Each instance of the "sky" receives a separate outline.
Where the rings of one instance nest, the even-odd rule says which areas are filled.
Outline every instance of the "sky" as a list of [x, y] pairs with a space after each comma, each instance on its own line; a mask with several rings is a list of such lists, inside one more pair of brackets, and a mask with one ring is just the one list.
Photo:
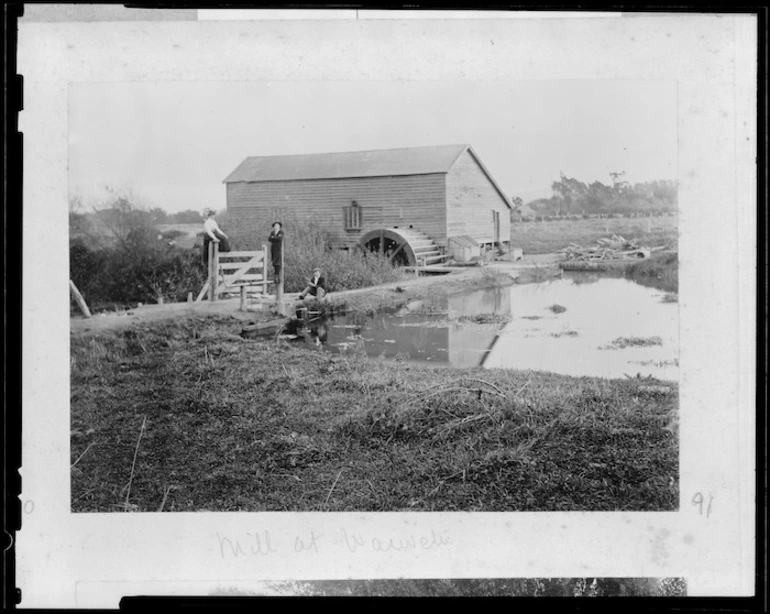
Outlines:
[[170, 212], [208, 207], [220, 210], [226, 208], [224, 179], [247, 156], [300, 154], [469, 143], [509, 197], [520, 196], [525, 201], [552, 195], [550, 186], [562, 173], [582, 181], [610, 183], [609, 172], [624, 170], [630, 183], [677, 177], [677, 94], [675, 81], [570, 80], [510, 81], [285, 81], [267, 82], [184, 82], [80, 83], [71, 85], [68, 94], [69, 134], [69, 195], [80, 196], [87, 205], [97, 206], [105, 199], [106, 189], [129, 190], [146, 206], [161, 207]]

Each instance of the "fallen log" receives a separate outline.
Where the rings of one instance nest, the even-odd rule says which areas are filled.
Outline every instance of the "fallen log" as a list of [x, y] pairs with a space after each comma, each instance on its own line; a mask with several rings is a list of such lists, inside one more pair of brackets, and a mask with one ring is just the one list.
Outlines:
[[274, 335], [283, 330], [290, 319], [288, 318], [281, 318], [263, 322], [259, 322], [243, 327], [241, 333], [241, 337], [250, 338], [268, 336]]

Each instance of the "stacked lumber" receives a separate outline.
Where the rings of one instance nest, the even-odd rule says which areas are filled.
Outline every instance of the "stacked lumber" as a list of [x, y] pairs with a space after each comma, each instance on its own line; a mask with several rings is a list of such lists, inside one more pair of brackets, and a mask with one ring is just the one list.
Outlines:
[[597, 240], [594, 246], [583, 246], [573, 242], [560, 251], [567, 261], [576, 261], [599, 264], [606, 262], [634, 260], [648, 258], [653, 250], [641, 247], [638, 244], [614, 233], [611, 238], [602, 238]]

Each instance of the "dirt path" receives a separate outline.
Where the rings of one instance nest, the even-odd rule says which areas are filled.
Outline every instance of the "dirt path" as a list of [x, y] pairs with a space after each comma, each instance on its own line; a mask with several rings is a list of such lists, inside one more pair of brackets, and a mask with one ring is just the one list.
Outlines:
[[[182, 318], [196, 316], [230, 316], [245, 320], [263, 320], [275, 317], [271, 310], [275, 298], [271, 296], [264, 301], [250, 299], [247, 313], [240, 311], [240, 298], [223, 299], [212, 303], [205, 301], [198, 303], [175, 303], [159, 305], [147, 305], [118, 312], [97, 314], [89, 318], [71, 317], [71, 333], [75, 335], [122, 328], [165, 320], [171, 318]], [[556, 254], [528, 258], [515, 263], [502, 261], [493, 262], [484, 267], [474, 267], [444, 275], [417, 276], [397, 282], [353, 290], [330, 293], [327, 298], [334, 303], [340, 303], [365, 297], [373, 302], [380, 300], [384, 303], [397, 291], [405, 298], [411, 298], [412, 293], [424, 293], [434, 288], [443, 293], [455, 292], [482, 284], [485, 275], [490, 272], [506, 274], [513, 278], [517, 277], [522, 271], [554, 262], [559, 258]], [[286, 294], [288, 313], [292, 313], [297, 303], [297, 293]]]

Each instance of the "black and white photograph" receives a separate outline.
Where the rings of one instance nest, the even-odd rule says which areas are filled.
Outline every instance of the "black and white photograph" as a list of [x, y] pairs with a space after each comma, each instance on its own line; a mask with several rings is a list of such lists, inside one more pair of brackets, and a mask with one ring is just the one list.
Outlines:
[[324, 83], [106, 83], [69, 86], [70, 279], [73, 285], [71, 334], [72, 506], [73, 512], [282, 511], [670, 511], [678, 508], [678, 270], [676, 84], [616, 81]]
[[56, 19], [34, 10], [20, 24], [19, 71], [24, 74], [24, 255], [22, 484], [19, 583], [30, 607], [110, 607], [130, 595], [269, 596], [745, 596], [752, 591], [753, 330], [755, 242], [755, 74], [750, 61], [756, 42], [752, 16], [557, 13], [466, 16], [341, 11], [314, 17], [251, 11], [153, 11], [122, 8], [102, 18], [94, 9]]

